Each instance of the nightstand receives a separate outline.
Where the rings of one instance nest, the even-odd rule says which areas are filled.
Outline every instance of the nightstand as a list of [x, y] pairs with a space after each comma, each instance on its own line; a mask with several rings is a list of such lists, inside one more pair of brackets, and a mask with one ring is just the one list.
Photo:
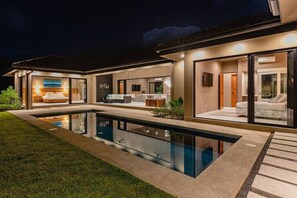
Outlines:
[[43, 102], [43, 97], [41, 96], [33, 96], [33, 102]]

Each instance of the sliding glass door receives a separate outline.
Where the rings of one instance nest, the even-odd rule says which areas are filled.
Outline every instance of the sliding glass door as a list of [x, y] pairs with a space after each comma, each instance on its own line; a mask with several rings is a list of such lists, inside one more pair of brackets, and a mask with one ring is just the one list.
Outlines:
[[87, 83], [85, 79], [71, 79], [71, 103], [86, 103], [87, 101]]
[[251, 117], [254, 123], [259, 123], [273, 125], [278, 125], [294, 127], [294, 108], [295, 104], [292, 100], [294, 99], [294, 87], [293, 83], [287, 83], [294, 80], [294, 63], [294, 56], [290, 55], [290, 54], [295, 52], [286, 52], [269, 53], [265, 54], [253, 55], [252, 58], [253, 77], [254, 83], [253, 91], [255, 96], [254, 98], [250, 97], [252, 104], [249, 106], [253, 109], [249, 112], [253, 114]]

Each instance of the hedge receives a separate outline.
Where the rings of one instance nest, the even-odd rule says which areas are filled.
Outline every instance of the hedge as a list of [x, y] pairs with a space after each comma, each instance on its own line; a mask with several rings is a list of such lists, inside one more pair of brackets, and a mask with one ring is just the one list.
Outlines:
[[4, 104], [0, 104], [0, 112], [10, 110], [19, 110], [20, 108], [20, 106], [18, 105], [14, 105]]

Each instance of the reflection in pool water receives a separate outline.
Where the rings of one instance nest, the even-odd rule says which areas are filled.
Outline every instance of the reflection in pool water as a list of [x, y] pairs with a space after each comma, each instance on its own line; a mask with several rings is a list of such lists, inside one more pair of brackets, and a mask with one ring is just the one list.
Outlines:
[[197, 177], [201, 172], [227, 150], [236, 142], [237, 138], [215, 137], [205, 133], [194, 133], [191, 131], [176, 129], [173, 127], [164, 127], [154, 124], [150, 124], [137, 121], [113, 117], [91, 112], [81, 113], [63, 115], [54, 115], [38, 118], [40, 119], [71, 131], [96, 140], [141, 157], [193, 177]]

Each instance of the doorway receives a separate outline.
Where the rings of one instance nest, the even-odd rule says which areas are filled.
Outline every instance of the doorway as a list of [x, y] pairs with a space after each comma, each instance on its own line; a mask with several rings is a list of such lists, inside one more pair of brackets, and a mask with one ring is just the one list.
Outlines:
[[236, 107], [237, 101], [237, 74], [232, 74], [231, 79], [231, 107]]
[[118, 94], [126, 94], [126, 80], [119, 80], [118, 83]]
[[235, 108], [237, 103], [237, 74], [235, 73], [221, 73], [219, 76], [219, 109], [228, 108]]

